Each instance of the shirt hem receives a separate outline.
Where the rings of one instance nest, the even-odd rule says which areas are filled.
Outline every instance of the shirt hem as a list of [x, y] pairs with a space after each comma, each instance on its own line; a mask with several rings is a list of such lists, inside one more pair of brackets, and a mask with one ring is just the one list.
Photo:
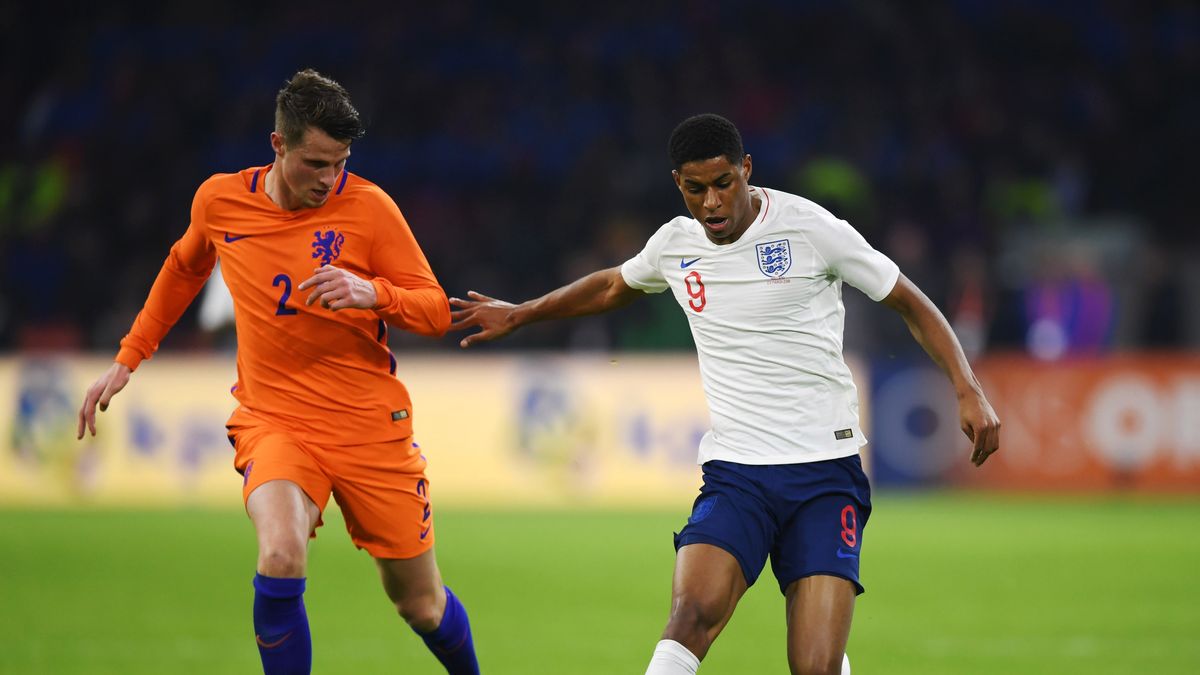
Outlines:
[[855, 445], [855, 447], [823, 452], [806, 452], [802, 454], [786, 454], [765, 456], [740, 454], [731, 452], [714, 452], [707, 455], [703, 454], [698, 455], [697, 464], [702, 465], [709, 461], [717, 460], [740, 464], [760, 466], [808, 463], [842, 458], [857, 455], [861, 446]]

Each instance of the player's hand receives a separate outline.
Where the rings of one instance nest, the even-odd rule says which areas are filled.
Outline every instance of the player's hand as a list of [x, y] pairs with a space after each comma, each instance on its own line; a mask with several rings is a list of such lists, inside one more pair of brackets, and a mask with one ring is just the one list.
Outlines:
[[77, 440], [83, 439], [85, 427], [94, 438], [96, 434], [96, 409], [98, 404], [100, 412], [106, 411], [113, 396], [124, 388], [128, 382], [132, 371], [123, 364], [114, 362], [107, 371], [90, 386], [86, 392], [84, 400], [78, 414]]
[[482, 329], [478, 332], [467, 336], [460, 341], [460, 346], [465, 349], [477, 342], [491, 341], [509, 334], [517, 328], [513, 315], [514, 304], [493, 298], [474, 291], [468, 291], [469, 300], [451, 297], [449, 301], [452, 307], [457, 307], [457, 311], [451, 310], [451, 322], [448, 331], [463, 330], [477, 326]]
[[326, 265], [316, 269], [313, 276], [302, 282], [297, 289], [301, 291], [312, 288], [313, 292], [307, 298], [305, 303], [308, 307], [318, 302], [322, 307], [336, 311], [349, 308], [374, 309], [377, 305], [378, 299], [374, 286], [371, 282], [345, 270], [330, 265]]
[[973, 443], [971, 462], [980, 467], [999, 447], [1000, 422], [994, 410], [981, 392], [970, 392], [960, 398], [960, 422], [962, 430]]

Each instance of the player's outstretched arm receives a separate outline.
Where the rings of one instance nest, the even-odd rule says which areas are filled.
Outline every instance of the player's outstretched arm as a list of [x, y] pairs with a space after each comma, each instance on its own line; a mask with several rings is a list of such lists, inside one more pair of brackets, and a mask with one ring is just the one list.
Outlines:
[[998, 449], [1000, 424], [997, 416], [985, 396], [952, 329], [942, 313], [915, 284], [901, 273], [891, 293], [881, 301], [900, 314], [916, 340], [935, 362], [949, 377], [955, 389], [959, 403], [961, 428], [973, 443], [972, 462], [977, 466], [982, 465], [987, 458]]
[[114, 362], [107, 371], [90, 386], [86, 392], [84, 400], [78, 415], [77, 440], [82, 439], [86, 428], [94, 438], [96, 434], [96, 409], [98, 404], [101, 413], [107, 409], [112, 397], [124, 388], [128, 382], [132, 371], [123, 364]]
[[644, 293], [626, 284], [618, 266], [592, 273], [536, 299], [516, 305], [472, 291], [468, 293], [468, 299], [450, 298], [450, 305], [458, 309], [451, 312], [451, 324], [449, 330], [462, 330], [478, 326], [481, 330], [462, 339], [459, 346], [466, 348], [477, 342], [490, 341], [504, 336], [524, 325], [538, 321], [596, 314], [625, 306]]

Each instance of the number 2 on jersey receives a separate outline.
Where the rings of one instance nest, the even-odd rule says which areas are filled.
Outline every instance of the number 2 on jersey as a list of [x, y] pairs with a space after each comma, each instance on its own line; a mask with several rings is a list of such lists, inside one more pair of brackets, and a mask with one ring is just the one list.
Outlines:
[[699, 272], [694, 270], [685, 276], [685, 288], [687, 295], [691, 298], [688, 304], [697, 313], [702, 312], [706, 304], [706, 300], [705, 287], [702, 281]]
[[286, 304], [292, 292], [292, 284], [290, 278], [285, 274], [278, 274], [274, 279], [272, 285], [274, 287], [283, 286], [283, 290], [280, 298], [278, 302], [278, 306], [275, 314], [279, 316], [297, 315], [297, 310], [293, 308], [288, 308]]

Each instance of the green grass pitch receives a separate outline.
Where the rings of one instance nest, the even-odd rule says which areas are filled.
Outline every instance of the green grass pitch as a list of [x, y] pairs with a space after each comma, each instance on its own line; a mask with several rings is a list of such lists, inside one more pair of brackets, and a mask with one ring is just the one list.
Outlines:
[[[1080, 498], [1060, 499], [964, 495], [906, 496], [883, 494], [866, 530], [863, 571], [868, 593], [859, 599], [849, 650], [856, 674], [1200, 673], [1200, 501], [1193, 499]], [[218, 511], [0, 511], [0, 673], [30, 675], [40, 673], [254, 673], [258, 668], [250, 621], [254, 551], [252, 529], [242, 513]], [[468, 605], [485, 674], [641, 674], [667, 616], [672, 561], [671, 532], [684, 522], [686, 503], [675, 514], [578, 511], [444, 510], [437, 512], [438, 557], [447, 580]], [[392, 614], [368, 557], [350, 544], [335, 508], [311, 550], [307, 603], [315, 642], [314, 673], [443, 673], [415, 636]], [[768, 570], [747, 596], [701, 668], [704, 675], [786, 673], [783, 604]]]

